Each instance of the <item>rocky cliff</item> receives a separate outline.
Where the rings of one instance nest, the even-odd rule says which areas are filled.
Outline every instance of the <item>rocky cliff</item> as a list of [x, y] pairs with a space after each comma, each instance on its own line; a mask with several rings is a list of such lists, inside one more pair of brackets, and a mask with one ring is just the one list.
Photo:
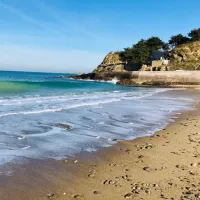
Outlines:
[[110, 72], [120, 72], [124, 71], [124, 69], [125, 61], [123, 61], [119, 53], [117, 52], [111, 52], [109, 53], [108, 53], [101, 64], [95, 69], [94, 70], [93, 72], [95, 73]]
[[[171, 51], [168, 55], [168, 59], [170, 59], [170, 64], [167, 66], [159, 66], [155, 68], [159, 70], [151, 70], [152, 66], [144, 66], [138, 71], [133, 64], [126, 63], [122, 58], [118, 52], [113, 53], [109, 53], [104, 59], [102, 63], [91, 73], [87, 74], [82, 74], [71, 78], [80, 79], [105, 80], [110, 80], [115, 79], [119, 80], [117, 84], [126, 85], [145, 85], [145, 86], [149, 85], [177, 87], [177, 85], [193, 87], [200, 86], [200, 41], [196, 42], [193, 42], [178, 46]], [[177, 70], [186, 70], [184, 71], [175, 71]], [[148, 68], [150, 70], [144, 70]]]
[[116, 72], [134, 71], [138, 71], [138, 70], [140, 67], [141, 66], [137, 64], [127, 63], [127, 61], [123, 60], [122, 56], [121, 56], [120, 52], [111, 52], [107, 54], [103, 61], [93, 72], [95, 73], [99, 73]]
[[175, 48], [169, 53], [169, 57], [171, 61], [169, 68], [171, 71], [176, 70], [196, 70], [200, 68], [200, 41], [195, 41], [197, 42], [192, 42], [182, 45], [179, 46]]
[[[93, 72], [96, 73], [118, 72], [131, 71], [138, 71], [138, 69], [141, 71], [164, 71], [185, 70], [195, 70], [200, 69], [200, 41], [195, 41], [197, 42], [192, 42], [182, 45], [179, 46], [175, 48], [168, 54], [168, 58], [170, 62], [169, 66], [163, 65], [162, 64], [155, 69], [157, 70], [151, 70], [152, 66], [142, 65], [144, 66], [139, 66], [136, 64], [132, 64], [128, 63], [124, 60], [123, 59], [119, 52], [112, 52], [106, 55], [106, 56], [103, 61]], [[159, 61], [155, 61], [153, 62], [157, 62]]]

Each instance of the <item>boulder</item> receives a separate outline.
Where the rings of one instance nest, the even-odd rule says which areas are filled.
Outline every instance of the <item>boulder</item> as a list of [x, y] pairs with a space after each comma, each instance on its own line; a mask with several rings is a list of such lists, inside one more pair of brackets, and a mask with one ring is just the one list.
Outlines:
[[72, 126], [65, 124], [58, 123], [54, 125], [59, 128], [61, 128], [67, 130], [71, 130], [72, 128]]

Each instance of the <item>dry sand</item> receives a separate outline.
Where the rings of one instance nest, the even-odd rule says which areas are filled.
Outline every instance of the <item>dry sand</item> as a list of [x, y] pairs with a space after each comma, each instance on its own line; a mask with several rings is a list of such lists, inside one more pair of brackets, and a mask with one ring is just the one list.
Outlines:
[[123, 141], [114, 146], [95, 153], [79, 155], [76, 159], [71, 159], [59, 161], [45, 161], [45, 164], [40, 162], [32, 163], [32, 166], [28, 168], [24, 167], [15, 171], [17, 175], [11, 177], [7, 177], [0, 181], [0, 200], [46, 200], [50, 199], [61, 200], [81, 199], [88, 200], [120, 200], [128, 198], [138, 200], [148, 200], [165, 199], [174, 200], [189, 199], [200, 200], [200, 105], [197, 105], [196, 110], [183, 113], [175, 122], [170, 124], [164, 130], [157, 132], [152, 136], [148, 137], [139, 138], [132, 141]]

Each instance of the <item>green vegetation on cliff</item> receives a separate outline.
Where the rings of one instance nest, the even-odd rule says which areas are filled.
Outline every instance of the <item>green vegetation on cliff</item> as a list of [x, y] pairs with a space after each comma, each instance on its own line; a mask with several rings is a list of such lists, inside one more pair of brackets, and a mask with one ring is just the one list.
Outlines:
[[125, 48], [123, 52], [122, 50], [120, 53], [121, 58], [122, 56], [122, 60], [124, 60], [129, 63], [136, 63], [141, 65], [142, 66], [144, 64], [148, 64], [149, 59], [152, 52], [157, 51], [164, 51], [169, 50], [169, 46], [172, 49], [179, 46], [180, 45], [185, 44], [196, 41], [200, 41], [200, 27], [199, 29], [195, 29], [191, 31], [188, 35], [189, 36], [185, 36], [181, 34], [176, 35], [171, 37], [167, 44], [158, 37], [154, 37], [156, 36], [146, 39], [147, 40], [142, 39], [131, 47]]
[[189, 36], [191, 41], [200, 41], [200, 27], [199, 29], [195, 29], [191, 31], [188, 35]]
[[169, 41], [169, 45], [173, 48], [186, 43], [189, 42], [190, 39], [188, 37], [181, 35], [183, 34], [177, 34], [179, 35], [172, 36], [170, 40]]
[[185, 36], [181, 34], [175, 35], [170, 38], [169, 42], [168, 42], [171, 47], [173, 48], [183, 44], [190, 43], [188, 42], [200, 41], [200, 28], [196, 29], [194, 29], [188, 33], [188, 36]]
[[141, 40], [136, 44], [129, 48], [125, 48], [120, 54], [123, 60], [124, 60], [129, 63], [138, 64], [141, 66], [144, 64], [147, 64], [148, 60], [149, 60], [150, 56], [153, 51], [164, 50], [168, 49], [168, 45], [159, 38], [157, 37], [152, 37], [146, 40]]

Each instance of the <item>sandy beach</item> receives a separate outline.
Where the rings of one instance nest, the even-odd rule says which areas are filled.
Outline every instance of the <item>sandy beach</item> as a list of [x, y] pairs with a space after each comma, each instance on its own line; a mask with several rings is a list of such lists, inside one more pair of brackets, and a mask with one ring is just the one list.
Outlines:
[[[80, 176], [73, 182], [72, 186], [67, 194], [67, 199], [71, 197], [83, 199], [99, 200], [102, 199], [124, 199], [126, 198], [150, 200], [157, 199], [169, 199], [173, 200], [184, 199], [200, 199], [200, 108], [198, 105], [197, 110], [184, 113], [176, 122], [170, 125], [165, 129], [156, 133], [151, 137], [140, 138], [130, 142], [122, 142], [114, 149], [106, 151], [104, 155], [105, 159], [88, 166], [87, 170], [83, 170]], [[66, 199], [66, 198], [61, 197], [57, 199]]]
[[56, 199], [61, 200], [74, 199], [97, 200], [140, 199], [148, 200], [159, 199], [168, 199], [172, 200], [187, 199], [197, 200], [200, 199], [200, 107], [199, 103], [190, 111], [183, 112], [174, 122], [170, 124], [164, 129], [155, 133], [154, 136], [138, 138], [132, 141], [122, 141], [113, 146], [94, 153], [82, 153], [75, 157], [58, 161], [52, 160], [43, 160], [45, 161], [32, 160], [26, 164], [22, 165], [15, 165], [13, 176], [3, 176], [0, 180], [0, 200], [35, 200]]

